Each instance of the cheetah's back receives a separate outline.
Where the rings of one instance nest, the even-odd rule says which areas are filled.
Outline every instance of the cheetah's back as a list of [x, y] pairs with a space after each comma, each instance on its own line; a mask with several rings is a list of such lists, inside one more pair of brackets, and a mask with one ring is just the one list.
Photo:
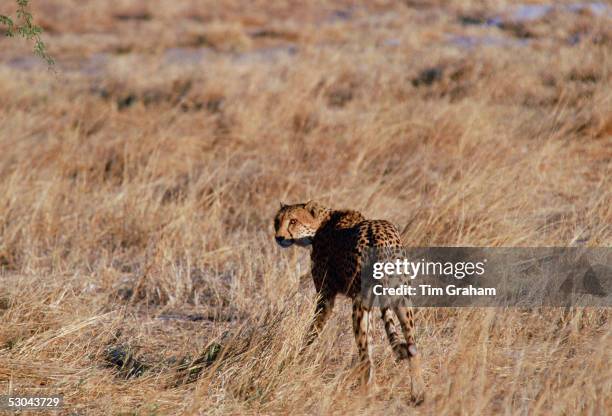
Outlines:
[[367, 220], [359, 213], [355, 211], [337, 211], [332, 214], [329, 222], [317, 232], [313, 241], [312, 262], [312, 272], [317, 290], [323, 290], [332, 293], [341, 293], [353, 298], [359, 293], [361, 285], [361, 271], [363, 264], [363, 260], [367, 250], [374, 247], [401, 247], [400, 235], [396, 227], [390, 222], [383, 220]]

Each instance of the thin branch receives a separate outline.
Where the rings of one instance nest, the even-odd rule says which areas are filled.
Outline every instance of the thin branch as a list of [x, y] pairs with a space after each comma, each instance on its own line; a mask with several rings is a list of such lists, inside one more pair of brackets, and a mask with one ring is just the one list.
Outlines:
[[12, 37], [19, 36], [24, 38], [30, 41], [34, 41], [34, 54], [38, 56], [45, 61], [50, 68], [54, 65], [55, 61], [47, 52], [46, 46], [42, 40], [41, 35], [43, 29], [33, 23], [33, 17], [27, 7], [30, 0], [16, 0], [17, 5], [16, 18], [17, 24], [8, 16], [0, 15], [0, 25], [6, 26], [6, 36]]

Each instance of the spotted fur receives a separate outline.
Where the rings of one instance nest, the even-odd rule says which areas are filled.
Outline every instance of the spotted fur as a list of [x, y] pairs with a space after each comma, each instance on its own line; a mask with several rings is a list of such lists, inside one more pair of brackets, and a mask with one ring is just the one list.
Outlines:
[[[371, 326], [372, 308], [365, 303], [361, 295], [361, 269], [366, 249], [374, 247], [401, 247], [401, 239], [398, 231], [394, 225], [384, 220], [368, 220], [360, 212], [349, 210], [332, 210], [312, 201], [306, 203], [291, 205], [282, 204], [274, 219], [275, 237], [278, 244], [285, 248], [295, 244], [302, 246], [312, 246], [311, 258], [312, 266], [311, 273], [318, 296], [316, 311], [306, 342], [311, 344], [322, 330], [333, 309], [336, 296], [340, 294], [351, 298], [353, 302], [353, 328], [359, 354], [359, 367], [363, 384], [370, 384], [373, 379], [373, 368], [371, 356]], [[420, 360], [414, 337], [414, 321], [412, 309], [399, 305], [392, 308], [381, 308], [381, 319], [383, 320], [387, 337], [398, 360], [407, 360], [410, 368], [413, 401], [420, 403], [424, 397], [424, 389], [420, 367]], [[394, 315], [399, 321], [403, 339], [399, 336]]]

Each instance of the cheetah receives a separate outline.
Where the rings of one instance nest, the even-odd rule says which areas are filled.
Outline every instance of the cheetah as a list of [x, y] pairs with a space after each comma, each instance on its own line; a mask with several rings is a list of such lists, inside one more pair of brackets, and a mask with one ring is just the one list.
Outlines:
[[[393, 224], [384, 220], [368, 220], [361, 213], [351, 210], [335, 210], [325, 207], [314, 201], [286, 206], [282, 203], [274, 219], [275, 239], [279, 246], [286, 248], [295, 245], [303, 247], [312, 246], [311, 257], [311, 275], [318, 295], [315, 314], [304, 345], [310, 345], [322, 330], [332, 311], [336, 296], [342, 294], [352, 299], [352, 322], [359, 355], [359, 369], [362, 384], [367, 387], [372, 384], [374, 374], [371, 356], [372, 343], [370, 330], [373, 313], [372, 308], [361, 296], [361, 271], [365, 250], [369, 247], [398, 247], [402, 244], [399, 232]], [[395, 305], [391, 307], [381, 306], [381, 318], [384, 322], [385, 332], [398, 361], [407, 360], [409, 365], [412, 392], [411, 399], [418, 404], [424, 400], [424, 386], [421, 373], [420, 360], [414, 337], [414, 320], [412, 310], [404, 305]], [[404, 339], [400, 339], [393, 314], [398, 318]]]

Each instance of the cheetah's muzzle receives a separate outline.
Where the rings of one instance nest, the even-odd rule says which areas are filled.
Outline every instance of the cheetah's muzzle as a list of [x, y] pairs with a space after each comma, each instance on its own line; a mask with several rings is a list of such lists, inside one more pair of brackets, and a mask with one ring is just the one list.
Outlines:
[[276, 242], [282, 247], [285, 248], [290, 247], [292, 244], [293, 246], [293, 241], [290, 239], [286, 239], [282, 237], [275, 237]]

